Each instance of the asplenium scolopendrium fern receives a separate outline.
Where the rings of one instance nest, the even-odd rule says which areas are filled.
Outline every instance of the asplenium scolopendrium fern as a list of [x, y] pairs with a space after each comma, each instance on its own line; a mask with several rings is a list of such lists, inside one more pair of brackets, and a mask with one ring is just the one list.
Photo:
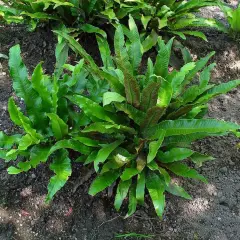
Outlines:
[[[68, 155], [68, 149], [81, 153], [77, 160], [93, 166], [98, 176], [90, 186], [89, 194], [94, 195], [116, 182], [118, 186], [114, 204], [116, 209], [119, 210], [125, 198], [129, 195], [129, 210], [127, 216], [133, 215], [138, 204], [143, 204], [147, 189], [151, 197], [158, 216], [162, 216], [165, 205], [165, 191], [189, 199], [190, 195], [181, 187], [171, 182], [171, 174], [188, 178], [192, 178], [207, 182], [205, 178], [194, 169], [189, 167], [183, 160], [189, 159], [198, 165], [213, 158], [191, 150], [189, 145], [194, 141], [209, 136], [218, 136], [231, 132], [236, 133], [239, 128], [238, 124], [211, 119], [202, 119], [207, 107], [207, 102], [217, 95], [227, 92], [240, 84], [240, 79], [217, 85], [209, 84], [210, 74], [215, 64], [206, 65], [213, 53], [195, 62], [188, 62], [179, 71], [175, 70], [169, 72], [168, 68], [173, 38], [166, 45], [162, 40], [158, 40], [159, 50], [155, 61], [149, 58], [146, 72], [142, 75], [139, 70], [142, 63], [143, 49], [137, 27], [132, 17], [129, 18], [129, 35], [125, 37], [121, 25], [117, 26], [114, 42], [115, 54], [111, 55], [110, 48], [105, 38], [97, 37], [99, 47], [104, 67], [99, 67], [81, 45], [63, 31], [55, 31], [60, 36], [56, 56], [62, 62], [57, 62], [55, 74], [50, 77], [43, 74], [39, 65], [35, 70], [31, 80], [28, 80], [26, 69], [21, 60], [18, 46], [11, 49], [10, 60], [10, 70], [17, 95], [25, 100], [26, 108], [29, 118], [22, 114], [11, 98], [9, 102], [9, 111], [12, 121], [23, 129], [24, 135], [7, 136], [1, 132], [1, 157], [7, 160], [14, 160], [18, 155], [25, 157], [25, 161], [20, 161], [16, 167], [11, 167], [7, 170], [12, 174], [20, 173], [47, 161], [51, 160], [50, 168], [56, 174], [51, 178], [48, 188], [47, 200], [51, 200], [55, 193], [64, 185], [71, 174], [71, 160]], [[63, 65], [66, 61], [67, 52], [64, 38], [71, 47], [83, 57], [79, 64], [75, 66], [67, 64]], [[198, 84], [192, 84], [193, 78], [197, 77], [200, 71]], [[62, 74], [63, 67], [69, 70], [72, 74]]]
[[221, 1], [220, 6], [225, 15], [230, 26], [229, 27], [229, 34], [235, 38], [239, 39], [240, 37], [240, 5], [239, 3], [236, 9], [233, 9], [229, 7], [224, 3], [223, 4]]

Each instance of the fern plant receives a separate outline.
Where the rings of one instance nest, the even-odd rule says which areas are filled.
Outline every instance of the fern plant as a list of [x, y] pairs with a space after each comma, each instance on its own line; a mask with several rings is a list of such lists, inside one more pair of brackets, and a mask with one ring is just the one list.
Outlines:
[[53, 21], [57, 23], [62, 23], [67, 26], [70, 27], [82, 28], [83, 31], [96, 32], [100, 31], [101, 32], [99, 28], [89, 25], [94, 22], [97, 25], [103, 25], [105, 17], [107, 18], [106, 14], [108, 14], [108, 7], [105, 1], [86, 0], [82, 1], [78, 0], [71, 0], [67, 1], [61, 0], [39, 0], [35, 1], [29, 0], [12, 0], [8, 1], [4, 0], [5, 5], [0, 6], [0, 17], [8, 23], [26, 23], [30, 25], [33, 31], [40, 22], [44, 22]]
[[[159, 38], [159, 51], [155, 61], [149, 58], [146, 73], [138, 71], [142, 63], [143, 49], [137, 27], [132, 17], [129, 18], [129, 35], [125, 36], [121, 25], [117, 26], [114, 41], [114, 54], [112, 55], [108, 44], [105, 38], [97, 37], [98, 44], [104, 66], [99, 67], [81, 45], [64, 31], [55, 31], [59, 37], [59, 43], [57, 49], [57, 59], [62, 61], [57, 63], [55, 72], [52, 77], [44, 75], [41, 70], [41, 64], [36, 68], [30, 82], [25, 68], [20, 57], [19, 46], [13, 47], [10, 52], [10, 72], [13, 79], [13, 86], [18, 96], [24, 99], [28, 116], [24, 115], [16, 105], [11, 97], [9, 101], [9, 111], [12, 121], [23, 129], [24, 134], [10, 136], [0, 133], [1, 157], [9, 161], [20, 157], [18, 164], [7, 169], [10, 174], [18, 174], [51, 160], [50, 168], [55, 174], [49, 181], [47, 200], [51, 200], [56, 192], [64, 185], [71, 174], [71, 161], [68, 149], [81, 153], [75, 161], [94, 167], [97, 176], [90, 186], [89, 194], [95, 195], [113, 184], [117, 185], [114, 206], [118, 211], [124, 200], [128, 195], [129, 205], [127, 217], [135, 212], [138, 204], [144, 205], [144, 199], [148, 190], [158, 216], [162, 217], [165, 205], [165, 196], [166, 192], [189, 199], [192, 197], [180, 186], [171, 181], [172, 175], [196, 179], [207, 183], [205, 177], [189, 166], [188, 159], [200, 167], [203, 162], [214, 158], [194, 151], [190, 148], [193, 141], [209, 136], [219, 136], [231, 133], [238, 134], [239, 125], [214, 119], [202, 119], [207, 109], [207, 102], [216, 96], [229, 91], [240, 84], [240, 79], [217, 85], [209, 84], [210, 74], [215, 64], [206, 65], [214, 52], [195, 62], [187, 62], [179, 71], [175, 70], [169, 72], [168, 66], [173, 38], [166, 44]], [[74, 51], [81, 55], [83, 59], [75, 66], [67, 64], [62, 65], [66, 60], [65, 40]], [[64, 68], [74, 73], [70, 74], [62, 74]], [[193, 77], [199, 80], [193, 82]]]
[[229, 34], [235, 38], [239, 38], [240, 36], [240, 3], [236, 9], [233, 9], [227, 6], [226, 4], [220, 3], [220, 6], [225, 15], [230, 27], [229, 28]]
[[143, 27], [142, 35], [145, 35], [145, 46], [148, 51], [147, 44], [155, 45], [159, 33], [172, 34], [177, 35], [186, 40], [186, 35], [191, 35], [206, 40], [206, 36], [202, 32], [193, 30], [188, 28], [207, 27], [214, 27], [222, 31], [227, 31], [225, 27], [219, 22], [213, 19], [208, 19], [197, 17], [194, 13], [207, 6], [214, 6], [219, 4], [219, 0], [202, 0], [204, 1], [192, 0], [188, 1], [182, 0], [181, 1], [175, 0], [168, 1], [164, 0], [157, 1], [147, 0], [134, 0], [130, 1], [122, 0], [105, 1], [87, 0], [82, 1], [78, 0], [71, 0], [67, 1], [59, 0], [38, 0], [34, 2], [29, 0], [13, 0], [9, 1], [3, 0], [7, 6], [0, 6], [0, 16], [9, 23], [13, 22], [18, 23], [30, 23], [31, 29], [35, 29], [39, 22], [52, 21], [63, 24], [69, 27], [74, 27], [78, 30], [84, 31], [90, 33], [98, 33], [104, 36], [105, 34], [101, 29], [105, 22], [110, 22], [114, 24], [119, 21], [124, 25], [127, 21], [128, 15], [131, 14]]
[[177, 35], [183, 39], [186, 39], [186, 35], [190, 35], [201, 38], [207, 40], [205, 35], [201, 32], [196, 30], [195, 28], [202, 27], [213, 27], [218, 29], [218, 30], [226, 32], [226, 29], [223, 24], [214, 19], [208, 19], [200, 17], [195, 14], [197, 12], [201, 9], [208, 6], [218, 6], [220, 0], [201, 0], [203, 1], [193, 0], [186, 1], [184, 0], [173, 0], [169, 1], [163, 0], [158, 1], [144, 0], [135, 0], [131, 1], [120, 1], [120, 8], [116, 12], [116, 18], [121, 19], [128, 15], [129, 13], [133, 15], [134, 19], [138, 19], [142, 24], [144, 28], [144, 31], [149, 31], [152, 33], [148, 36], [152, 41], [156, 38], [156, 34], [160, 32], [162, 34], [170, 34]]

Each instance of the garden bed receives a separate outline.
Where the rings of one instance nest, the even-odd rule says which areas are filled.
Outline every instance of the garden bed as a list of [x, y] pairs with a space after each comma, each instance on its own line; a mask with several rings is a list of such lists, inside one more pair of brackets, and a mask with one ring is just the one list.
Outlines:
[[[46, 166], [41, 166], [27, 173], [14, 176], [8, 175], [6, 169], [8, 165], [0, 161], [0, 240], [6, 240], [14, 239], [25, 240], [65, 239], [70, 240], [112, 240], [116, 234], [132, 232], [153, 235], [152, 239], [169, 239], [180, 240], [184, 239], [237, 240], [240, 235], [240, 159], [237, 147], [238, 140], [232, 136], [217, 138], [209, 138], [194, 145], [196, 149], [215, 156], [216, 160], [207, 163], [198, 171], [208, 178], [209, 184], [204, 184], [193, 180], [181, 181], [186, 190], [193, 196], [193, 200], [189, 201], [168, 195], [165, 214], [162, 221], [157, 218], [151, 202], [147, 200], [145, 208], [139, 208], [135, 215], [127, 219], [123, 219], [124, 211], [117, 213], [113, 207], [113, 200], [110, 193], [106, 191], [93, 198], [87, 194], [91, 178], [81, 185], [88, 170], [83, 168], [80, 164], [75, 164], [73, 168], [73, 174], [66, 186], [57, 194], [53, 202], [48, 206], [43, 202], [47, 192], [46, 186], [52, 173]], [[10, 47], [18, 43], [20, 44], [27, 67], [32, 70], [39, 61], [44, 61], [44, 69], [50, 74], [54, 67], [54, 56], [55, 40], [51, 32], [41, 28], [33, 33], [29, 33], [22, 27], [0, 26], [0, 52], [7, 54]], [[185, 43], [192, 53], [200, 58], [213, 50], [217, 52], [213, 60], [218, 64], [212, 76], [212, 82], [226, 82], [240, 77], [240, 46], [225, 34], [210, 29], [204, 31], [210, 42], [204, 42], [194, 38], [189, 38]], [[240, 123], [240, 90], [239, 88], [224, 96], [220, 96], [210, 103], [209, 117]], [[10, 122], [7, 110], [7, 100], [12, 94], [11, 85], [6, 60], [1, 60], [0, 71], [0, 130], [9, 133], [13, 133], [13, 127]], [[96, 43], [84, 40], [86, 49], [97, 58], [98, 53], [94, 51]], [[218, 17], [218, 12], [212, 11]]]

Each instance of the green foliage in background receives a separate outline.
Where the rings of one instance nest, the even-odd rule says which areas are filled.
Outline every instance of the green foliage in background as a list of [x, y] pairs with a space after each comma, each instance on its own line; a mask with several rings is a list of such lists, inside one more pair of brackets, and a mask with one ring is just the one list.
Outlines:
[[220, 4], [221, 8], [224, 13], [229, 24], [229, 30], [230, 36], [231, 34], [234, 38], [236, 37], [240, 37], [240, 3], [236, 9], [233, 9], [224, 4]]
[[201, 27], [213, 27], [221, 31], [226, 31], [225, 27], [221, 23], [214, 19], [209, 19], [197, 16], [196, 13], [201, 9], [208, 6], [218, 6], [220, 0], [191, 0], [187, 1], [183, 0], [162, 0], [158, 1], [148, 0], [135, 0], [131, 1], [121, 1], [120, 9], [117, 11], [116, 15], [118, 19], [121, 19], [129, 14], [132, 14], [135, 20], [139, 20], [144, 28], [144, 31], [151, 31], [151, 35], [148, 37], [154, 37], [157, 33], [179, 35], [182, 39], [186, 39], [186, 35], [189, 35], [202, 38], [202, 39], [207, 40], [205, 35], [201, 32], [196, 30], [196, 28]]
[[172, 34], [177, 35], [186, 40], [186, 35], [191, 35], [206, 40], [206, 36], [201, 32], [196, 30], [197, 27], [213, 27], [222, 31], [226, 31], [225, 27], [216, 20], [199, 17], [196, 14], [201, 8], [209, 6], [217, 6], [220, 0], [188, 0], [190, 1], [164, 0], [155, 1], [151, 0], [113, 0], [109, 1], [103, 0], [84, 0], [86, 1], [74, 0], [65, 1], [63, 0], [39, 0], [35, 1], [27, 0], [12, 0], [10, 1], [4, 1], [7, 6], [0, 6], [0, 15], [7, 23], [30, 23], [31, 29], [35, 29], [39, 22], [54, 21], [58, 23], [62, 23], [68, 27], [72, 27], [90, 33], [97, 32], [101, 34], [101, 29], [105, 23], [110, 22], [114, 24], [119, 21], [124, 25], [127, 21], [128, 15], [131, 14], [135, 20], [142, 29], [141, 32], [148, 37], [150, 41], [156, 42], [159, 33], [163, 34]]
[[108, 17], [108, 7], [111, 7], [103, 0], [86, 0], [82, 1], [78, 0], [71, 0], [67, 1], [61, 0], [38, 0], [34, 1], [30, 0], [12, 0], [8, 1], [4, 0], [2, 1], [6, 4], [4, 6], [0, 6], [0, 16], [8, 23], [26, 23], [30, 25], [32, 30], [36, 28], [37, 24], [43, 22], [55, 21], [57, 23], [62, 23], [70, 27], [74, 27], [91, 28], [91, 31], [97, 31], [93, 26], [88, 26], [88, 24], [93, 22], [100, 26], [104, 23], [104, 19]]
[[[185, 58], [185, 65], [179, 70], [169, 71], [169, 61], [174, 38], [165, 44], [159, 37], [158, 42], [159, 51], [155, 59], [148, 58], [146, 71], [141, 71], [143, 63], [143, 48], [135, 21], [130, 15], [129, 24], [129, 34], [125, 35], [121, 25], [117, 26], [114, 39], [114, 53], [112, 54], [105, 38], [97, 36], [97, 40], [102, 60], [103, 66], [98, 66], [82, 46], [64, 31], [55, 31], [59, 40], [56, 50], [56, 70], [52, 76], [44, 75], [41, 62], [35, 69], [30, 79], [20, 56], [20, 49], [17, 45], [10, 50], [9, 66], [15, 92], [18, 97], [24, 99], [26, 111], [22, 111], [17, 105], [13, 98], [10, 98], [8, 108], [11, 119], [22, 130], [20, 134], [8, 136], [1, 132], [0, 137], [0, 157], [8, 161], [15, 161], [19, 157], [15, 165], [8, 168], [9, 174], [16, 174], [27, 171], [49, 161], [50, 167], [54, 174], [49, 183], [47, 201], [51, 200], [57, 191], [63, 187], [71, 175], [73, 159], [68, 155], [74, 151], [79, 157], [74, 160], [93, 167], [97, 175], [90, 187], [89, 194], [93, 196], [114, 184], [117, 184], [114, 206], [118, 211], [127, 197], [129, 202], [129, 209], [126, 217], [131, 216], [136, 210], [138, 204], [144, 205], [145, 194], [149, 193], [158, 216], [162, 217], [165, 205], [165, 196], [166, 192], [188, 199], [192, 198], [183, 188], [172, 181], [172, 176], [177, 176], [199, 180], [205, 183], [208, 181], [188, 163], [192, 163], [199, 167], [206, 161], [214, 159], [210, 156], [191, 150], [191, 142], [210, 136], [220, 136], [229, 133], [237, 133], [239, 125], [214, 119], [202, 119], [207, 110], [207, 102], [219, 95], [227, 92], [236, 87], [240, 84], [240, 79], [217, 85], [209, 83], [211, 74], [214, 64], [206, 65], [214, 53], [210, 54], [194, 63], [190, 58]], [[65, 41], [67, 41], [70, 47], [83, 58], [76, 66], [66, 64], [68, 48]]]

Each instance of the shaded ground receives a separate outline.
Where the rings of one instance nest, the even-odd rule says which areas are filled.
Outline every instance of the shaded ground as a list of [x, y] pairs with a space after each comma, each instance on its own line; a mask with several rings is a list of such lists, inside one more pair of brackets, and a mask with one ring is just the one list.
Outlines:
[[[214, 155], [216, 160], [205, 164], [199, 171], [209, 179], [209, 184], [205, 185], [194, 181], [183, 181], [183, 186], [193, 195], [193, 201], [188, 201], [167, 195], [167, 204], [164, 217], [161, 222], [156, 216], [150, 202], [148, 200], [145, 208], [139, 208], [136, 214], [127, 220], [122, 219], [123, 213], [117, 214], [113, 207], [113, 200], [107, 197], [107, 192], [92, 198], [87, 193], [90, 182], [80, 186], [74, 193], [74, 187], [86, 170], [76, 164], [70, 181], [58, 195], [50, 206], [44, 205], [44, 198], [47, 191], [46, 186], [52, 173], [45, 165], [28, 173], [15, 176], [8, 176], [6, 170], [7, 165], [0, 163], [0, 240], [49, 240], [53, 239], [72, 240], [109, 240], [114, 239], [115, 234], [132, 232], [156, 235], [152, 239], [201, 240], [240, 240], [240, 158], [236, 145], [238, 141], [232, 136], [221, 138], [213, 138], [202, 141], [193, 146], [201, 152]], [[193, 54], [201, 57], [213, 50], [217, 52], [214, 58], [218, 65], [213, 75], [212, 82], [226, 82], [233, 79], [240, 78], [240, 47], [226, 35], [208, 29], [205, 33], [208, 37], [208, 43], [192, 38], [185, 42]], [[34, 33], [28, 33], [21, 28], [0, 27], [0, 52], [6, 54], [11, 46], [17, 43], [21, 45], [24, 59], [30, 70], [41, 60], [45, 61], [45, 68], [48, 73], [53, 69], [54, 55], [54, 41], [51, 33], [41, 29]], [[209, 117], [234, 121], [240, 123], [240, 89], [236, 89], [227, 95], [218, 98], [211, 102], [210, 106]], [[7, 70], [7, 62], [0, 60], [0, 129], [9, 133], [13, 131], [13, 127], [10, 123], [7, 111], [7, 101], [12, 92]], [[91, 52], [93, 47], [86, 44]], [[210, 13], [218, 14], [218, 12], [210, 11]]]

